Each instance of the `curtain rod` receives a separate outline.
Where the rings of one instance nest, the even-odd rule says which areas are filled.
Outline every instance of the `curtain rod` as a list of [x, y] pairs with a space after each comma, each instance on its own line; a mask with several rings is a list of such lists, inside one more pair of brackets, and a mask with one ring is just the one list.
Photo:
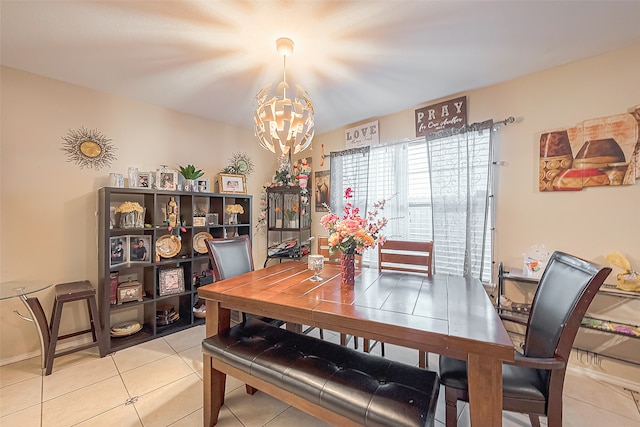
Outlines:
[[[506, 125], [504, 126], [506, 126], [515, 122], [517, 120], [512, 116], [510, 116], [500, 121], [494, 121], [494, 126]], [[321, 156], [322, 159], [329, 158], [331, 154], [325, 154]], [[399, 141], [395, 143], [399, 143], [407, 142], [407, 140], [403, 140], [405, 141]], [[388, 145], [390, 144], [386, 144], [384, 145]]]

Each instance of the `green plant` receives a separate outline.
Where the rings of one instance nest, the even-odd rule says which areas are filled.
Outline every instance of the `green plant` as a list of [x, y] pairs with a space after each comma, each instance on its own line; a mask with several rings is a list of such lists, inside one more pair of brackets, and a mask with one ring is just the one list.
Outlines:
[[196, 170], [195, 166], [193, 165], [188, 165], [185, 167], [179, 165], [180, 172], [185, 179], [189, 179], [194, 180], [199, 178], [205, 174], [202, 170]]

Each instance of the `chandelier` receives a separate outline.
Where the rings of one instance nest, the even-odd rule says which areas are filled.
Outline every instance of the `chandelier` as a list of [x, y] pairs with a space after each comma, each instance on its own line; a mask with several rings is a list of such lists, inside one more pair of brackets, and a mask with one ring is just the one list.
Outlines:
[[292, 99], [287, 97], [289, 86], [286, 81], [286, 58], [293, 53], [294, 42], [288, 38], [279, 38], [276, 42], [277, 52], [283, 56], [283, 80], [278, 84], [276, 96], [271, 97], [269, 92], [271, 84], [259, 90], [255, 97], [256, 109], [254, 114], [255, 128], [255, 133], [259, 140], [262, 147], [282, 157], [286, 157], [290, 159], [291, 155], [303, 151], [311, 144], [314, 134], [314, 108], [309, 95], [302, 87], [296, 85], [297, 92], [296, 97]]

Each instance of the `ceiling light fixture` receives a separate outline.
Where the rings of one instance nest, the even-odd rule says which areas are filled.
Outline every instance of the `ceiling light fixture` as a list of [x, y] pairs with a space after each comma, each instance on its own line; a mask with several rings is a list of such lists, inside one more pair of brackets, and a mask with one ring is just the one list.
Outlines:
[[276, 42], [277, 52], [283, 56], [283, 81], [278, 84], [276, 96], [271, 97], [269, 91], [271, 84], [264, 87], [255, 95], [256, 109], [254, 114], [255, 128], [255, 133], [264, 148], [280, 156], [290, 159], [292, 154], [298, 153], [304, 150], [311, 144], [314, 134], [314, 108], [309, 95], [301, 86], [296, 85], [297, 93], [295, 98], [291, 99], [286, 96], [289, 86], [286, 81], [286, 58], [293, 53], [294, 42], [288, 38], [279, 38]]

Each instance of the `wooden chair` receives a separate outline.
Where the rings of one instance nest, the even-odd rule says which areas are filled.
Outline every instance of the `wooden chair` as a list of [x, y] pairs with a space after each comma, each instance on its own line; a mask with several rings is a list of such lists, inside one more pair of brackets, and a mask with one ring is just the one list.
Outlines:
[[[514, 364], [503, 364], [503, 410], [529, 414], [532, 426], [540, 427], [539, 415], [547, 415], [548, 427], [562, 427], [562, 399], [564, 378], [570, 351], [583, 318], [592, 300], [612, 269], [602, 267], [561, 252], [554, 252], [539, 282], [532, 304], [528, 318], [520, 321], [512, 316], [503, 317], [507, 320], [516, 321], [527, 325], [523, 354], [516, 352]], [[440, 362], [441, 383], [445, 386], [446, 416], [446, 426], [451, 427], [457, 425], [456, 400], [468, 401], [468, 388], [466, 362], [441, 355]]]
[[[329, 253], [328, 237], [318, 236], [317, 241], [317, 254], [323, 256], [325, 264], [340, 264], [341, 257], [340, 253], [332, 255]], [[347, 334], [340, 333], [340, 345], [347, 345], [350, 338]], [[356, 269], [362, 269], [362, 256], [357, 255], [355, 258], [355, 265]], [[354, 348], [357, 349], [358, 347], [358, 338], [353, 336], [354, 340]]]
[[[383, 244], [378, 246], [378, 267], [379, 271], [386, 270], [394, 270], [398, 271], [422, 273], [431, 278], [433, 271], [433, 241], [412, 241], [388, 240]], [[419, 367], [424, 368], [428, 367], [427, 353], [423, 351], [419, 351]], [[369, 340], [365, 340], [365, 352], [369, 352]], [[384, 343], [381, 343], [381, 348], [382, 354], [384, 357]]]

